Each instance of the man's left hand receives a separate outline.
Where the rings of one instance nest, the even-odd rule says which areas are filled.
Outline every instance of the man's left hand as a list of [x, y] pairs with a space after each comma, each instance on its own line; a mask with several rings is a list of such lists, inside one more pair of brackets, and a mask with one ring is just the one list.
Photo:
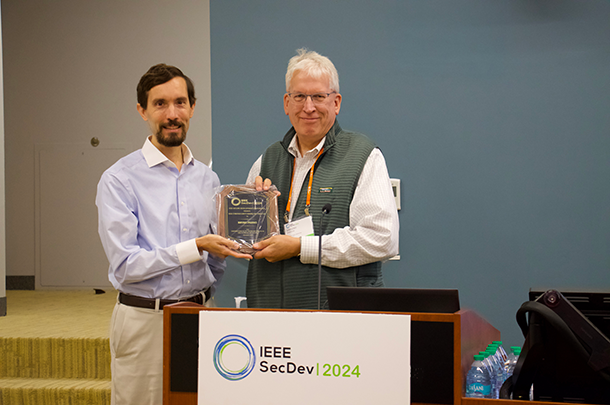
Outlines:
[[204, 250], [221, 259], [224, 259], [228, 256], [232, 256], [238, 258], [252, 259], [251, 255], [240, 253], [236, 251], [239, 247], [239, 243], [214, 234], [209, 234], [196, 239], [196, 243], [200, 253]]
[[256, 259], [265, 259], [271, 263], [291, 258], [299, 255], [301, 246], [300, 239], [292, 236], [284, 235], [275, 235], [270, 238], [252, 245], [254, 249], [258, 250], [253, 257]]

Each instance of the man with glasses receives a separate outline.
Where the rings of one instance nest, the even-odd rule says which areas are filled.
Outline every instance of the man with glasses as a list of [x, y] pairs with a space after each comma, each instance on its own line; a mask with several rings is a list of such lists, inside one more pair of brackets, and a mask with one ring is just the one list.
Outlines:
[[289, 117], [292, 127], [282, 140], [270, 146], [251, 168], [247, 183], [255, 183], [258, 190], [268, 190], [273, 183], [280, 193], [278, 204], [281, 233], [254, 245], [258, 251], [249, 263], [246, 291], [249, 307], [315, 309], [318, 305], [318, 235], [323, 235], [321, 262], [322, 266], [321, 306], [326, 302], [326, 286], [383, 286], [381, 262], [398, 253], [398, 216], [385, 161], [382, 154], [366, 136], [342, 129], [336, 119], [341, 107], [338, 73], [330, 59], [315, 52], [299, 49], [298, 54], [289, 61], [286, 77], [286, 93], [284, 97], [284, 111]]

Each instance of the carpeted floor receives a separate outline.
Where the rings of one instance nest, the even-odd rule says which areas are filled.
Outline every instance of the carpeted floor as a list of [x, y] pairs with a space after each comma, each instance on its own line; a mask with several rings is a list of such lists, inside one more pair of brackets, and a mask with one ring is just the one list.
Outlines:
[[116, 290], [106, 290], [106, 294], [96, 294], [92, 288], [87, 290], [53, 291], [44, 290], [30, 291], [12, 290], [6, 291], [7, 301], [7, 315], [0, 318], [0, 337], [74, 338], [108, 338], [108, 330], [110, 320], [117, 295]]
[[7, 315], [0, 318], [0, 405], [25, 405], [29, 404], [46, 405], [70, 405], [77, 404], [106, 405], [110, 403], [110, 356], [108, 338], [108, 328], [117, 294], [113, 289], [97, 295], [93, 289], [63, 291], [7, 291]]

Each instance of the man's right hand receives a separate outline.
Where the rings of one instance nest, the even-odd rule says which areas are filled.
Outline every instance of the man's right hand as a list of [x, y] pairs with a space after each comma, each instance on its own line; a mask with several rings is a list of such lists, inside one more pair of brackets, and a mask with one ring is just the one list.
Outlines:
[[276, 262], [300, 255], [301, 243], [300, 238], [287, 235], [275, 235], [253, 245], [254, 249], [258, 250], [255, 254], [255, 259], [265, 259], [270, 262]]
[[272, 181], [268, 178], [263, 181], [262, 177], [261, 176], [257, 176], [255, 180], [255, 186], [257, 191], [268, 191], [272, 184]]
[[239, 249], [239, 244], [236, 242], [215, 234], [209, 234], [204, 236], [203, 236], [196, 239], [196, 243], [200, 253], [204, 250], [216, 257], [224, 259], [228, 256], [232, 256], [238, 258], [252, 259], [251, 255], [240, 253], [234, 250]]

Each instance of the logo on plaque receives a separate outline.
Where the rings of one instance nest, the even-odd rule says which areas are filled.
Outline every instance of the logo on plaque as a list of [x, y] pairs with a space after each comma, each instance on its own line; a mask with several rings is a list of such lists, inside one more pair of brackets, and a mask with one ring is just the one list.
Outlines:
[[249, 375], [253, 369], [256, 362], [256, 356], [253, 347], [247, 339], [239, 335], [232, 334], [221, 338], [217, 343], [214, 349], [213, 361], [216, 369], [219, 374], [226, 379], [232, 381], [237, 381], [242, 379]]

